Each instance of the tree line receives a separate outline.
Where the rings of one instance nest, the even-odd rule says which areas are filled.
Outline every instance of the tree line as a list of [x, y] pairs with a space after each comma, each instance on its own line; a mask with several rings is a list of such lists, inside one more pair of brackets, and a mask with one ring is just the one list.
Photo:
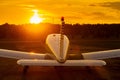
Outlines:
[[[30, 24], [18, 25], [10, 24], [7, 23], [0, 25], [0, 40], [40, 40], [44, 41], [46, 38], [48, 34], [57, 33], [61, 32], [60, 31], [60, 26], [62, 25], [58, 24], [43, 23], [36, 25]], [[64, 34], [65, 34], [71, 39], [77, 38], [86, 39], [120, 39], [120, 24], [81, 24], [83, 25], [79, 24], [65, 24], [64, 29]], [[32, 32], [29, 32], [30, 27], [31, 29], [33, 28], [37, 28], [36, 31]], [[40, 30], [41, 29], [43, 30]]]

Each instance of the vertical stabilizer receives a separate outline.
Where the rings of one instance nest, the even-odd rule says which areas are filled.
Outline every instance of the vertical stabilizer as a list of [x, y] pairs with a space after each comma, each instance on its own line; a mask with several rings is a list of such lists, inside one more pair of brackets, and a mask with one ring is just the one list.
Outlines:
[[47, 40], [46, 38], [46, 43], [50, 49], [56, 57], [56, 59], [60, 62], [65, 62], [66, 58], [69, 45], [69, 40], [65, 34], [64, 36], [64, 30], [63, 32], [65, 21], [64, 23], [64, 19], [62, 16], [61, 20], [62, 24], [60, 30], [60, 34], [52, 34], [48, 35]]

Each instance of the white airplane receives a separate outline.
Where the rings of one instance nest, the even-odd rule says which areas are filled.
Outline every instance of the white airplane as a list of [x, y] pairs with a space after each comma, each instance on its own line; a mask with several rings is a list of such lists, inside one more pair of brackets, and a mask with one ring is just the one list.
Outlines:
[[[85, 53], [81, 53], [81, 54], [83, 58], [82, 60], [67, 60], [67, 56], [70, 54], [67, 55], [67, 53], [69, 45], [69, 40], [67, 36], [63, 34], [63, 30], [65, 22], [64, 21], [64, 17], [62, 17], [61, 20], [62, 23], [61, 28], [60, 34], [51, 34], [47, 36], [46, 43], [50, 49], [53, 54], [43, 53], [45, 54], [37, 53], [33, 53], [17, 51], [10, 50], [0, 49], [0, 56], [3, 57], [9, 58], [18, 59], [17, 64], [25, 66], [101, 66], [106, 65], [106, 62], [100, 59], [112, 58], [119, 57], [120, 57], [120, 49], [111, 50], [103, 51], [93, 52]], [[47, 56], [51, 57], [51, 59], [46, 59]]]

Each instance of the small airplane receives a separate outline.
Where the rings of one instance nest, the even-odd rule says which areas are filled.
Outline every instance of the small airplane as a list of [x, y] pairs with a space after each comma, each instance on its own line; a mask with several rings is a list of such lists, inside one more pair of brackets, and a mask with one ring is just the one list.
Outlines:
[[[85, 53], [81, 53], [81, 54], [83, 58], [84, 59], [78, 60], [67, 60], [67, 56], [70, 54], [67, 54], [68, 49], [69, 45], [69, 40], [67, 36], [63, 34], [65, 33], [63, 32], [65, 23], [64, 21], [64, 17], [62, 17], [61, 20], [62, 23], [61, 24], [60, 34], [52, 34], [48, 35], [46, 39], [46, 43], [53, 54], [46, 53], [42, 54], [43, 53], [34, 53], [18, 51], [2, 49], [0, 49], [0, 57], [4, 57], [9, 58], [18, 59], [17, 64], [24, 66], [102, 66], [106, 65], [106, 62], [100, 59], [104, 59], [111, 58], [120, 57], [120, 49], [111, 50], [103, 51], [91, 52]], [[52, 59], [46, 59], [46, 57], [50, 57]]]

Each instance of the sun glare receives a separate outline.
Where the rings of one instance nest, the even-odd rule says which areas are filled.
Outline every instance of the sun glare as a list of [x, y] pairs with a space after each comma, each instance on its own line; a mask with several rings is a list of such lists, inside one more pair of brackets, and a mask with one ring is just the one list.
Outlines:
[[30, 22], [30, 23], [34, 24], [38, 24], [42, 22], [43, 20], [43, 19], [39, 17], [38, 12], [38, 10], [32, 10], [34, 11], [34, 15], [31, 17]]

